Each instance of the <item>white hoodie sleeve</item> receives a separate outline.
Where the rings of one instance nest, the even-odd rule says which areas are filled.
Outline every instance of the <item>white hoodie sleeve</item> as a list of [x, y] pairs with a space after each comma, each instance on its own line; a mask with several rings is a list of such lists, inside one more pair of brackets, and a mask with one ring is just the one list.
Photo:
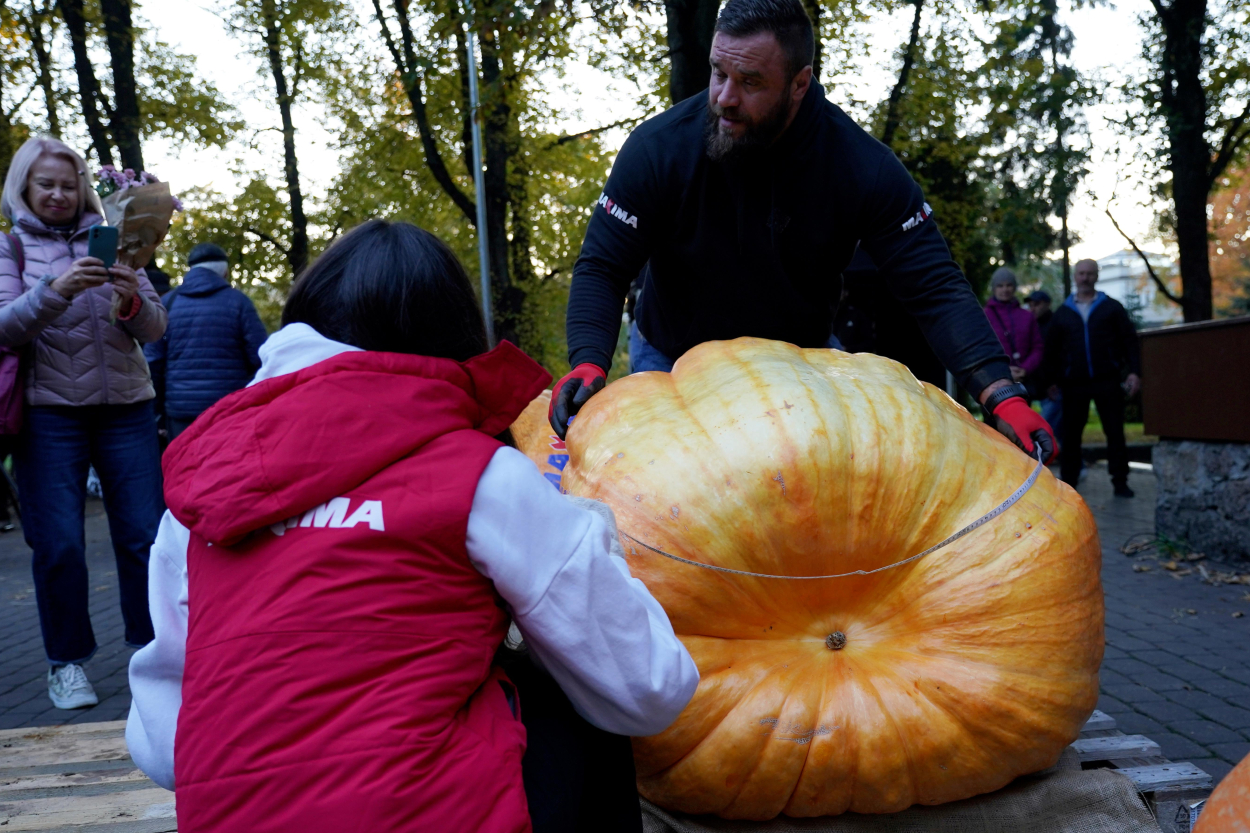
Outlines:
[[126, 738], [130, 753], [137, 766], [159, 785], [174, 790], [174, 739], [181, 702], [181, 688], [185, 659], [188, 613], [188, 590], [186, 558], [190, 532], [166, 510], [149, 557], [149, 608], [155, 634], [154, 640], [134, 654], [130, 662], [129, 675], [132, 703], [126, 729]]
[[[603, 503], [561, 496], [521, 452], [502, 447], [490, 461], [477, 487], [469, 519], [466, 545], [474, 567], [490, 579], [509, 606], [530, 650], [554, 677], [579, 713], [596, 726], [618, 734], [642, 736], [660, 732], [672, 722], [693, 696], [699, 680], [697, 667], [673, 631], [664, 611], [641, 582], [631, 577], [620, 547], [611, 510]], [[180, 707], [189, 611], [186, 560], [190, 532], [166, 511], [150, 554], [148, 600], [156, 638], [132, 657], [129, 674], [132, 702], [125, 735], [133, 760], [154, 782], [168, 789], [174, 789], [174, 740]]]
[[693, 696], [700, 677], [694, 662], [674, 633], [667, 615], [642, 582], [632, 577], [620, 548], [613, 512], [603, 503], [559, 495], [528, 458], [513, 448], [498, 449], [478, 484], [468, 524], [467, 547], [473, 566], [490, 579], [509, 606], [528, 647], [555, 679], [580, 714], [600, 729], [624, 735], [643, 736], [655, 734], [668, 727]]

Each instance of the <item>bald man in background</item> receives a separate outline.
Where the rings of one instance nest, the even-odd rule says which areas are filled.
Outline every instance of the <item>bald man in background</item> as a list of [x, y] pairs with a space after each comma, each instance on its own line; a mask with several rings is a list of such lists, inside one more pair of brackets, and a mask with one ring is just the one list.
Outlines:
[[1140, 362], [1136, 330], [1126, 310], [1118, 301], [1095, 289], [1098, 278], [1098, 263], [1086, 258], [1075, 265], [1073, 278], [1075, 290], [1054, 313], [1045, 340], [1043, 374], [1051, 384], [1051, 394], [1062, 392], [1062, 430], [1060, 460], [1061, 479], [1076, 488], [1080, 474], [1082, 434], [1087, 423], [1091, 400], [1097, 408], [1107, 440], [1109, 472], [1116, 496], [1131, 498], [1135, 493], [1126, 485], [1129, 469], [1124, 429], [1125, 400], [1136, 395], [1140, 389]]

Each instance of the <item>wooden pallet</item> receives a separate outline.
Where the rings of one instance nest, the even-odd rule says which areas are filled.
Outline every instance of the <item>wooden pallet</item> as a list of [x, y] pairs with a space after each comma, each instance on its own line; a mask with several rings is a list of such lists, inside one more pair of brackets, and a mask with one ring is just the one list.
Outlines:
[[[176, 830], [174, 795], [149, 781], [130, 759], [124, 737], [125, 721], [0, 731], [0, 832], [72, 830], [78, 833], [169, 833]], [[1164, 833], [1189, 833], [1192, 806], [1206, 798], [1212, 790], [1212, 777], [1191, 763], [1172, 763], [1162, 756], [1158, 745], [1142, 735], [1127, 735], [1117, 730], [1114, 719], [1096, 710], [1072, 748], [1085, 769], [1112, 767], [1131, 779], [1146, 799]]]
[[1213, 790], [1213, 778], [1190, 762], [1172, 762], [1162, 755], [1159, 745], [1142, 735], [1127, 735], [1117, 729], [1115, 720], [1097, 709], [1086, 724], [1078, 740], [1072, 744], [1084, 769], [1113, 768], [1131, 779], [1143, 796], [1164, 833], [1189, 833], [1201, 804]]
[[125, 721], [0, 731], [0, 832], [69, 830], [85, 833], [165, 833], [176, 830], [174, 794], [155, 785], [130, 760], [124, 737]]

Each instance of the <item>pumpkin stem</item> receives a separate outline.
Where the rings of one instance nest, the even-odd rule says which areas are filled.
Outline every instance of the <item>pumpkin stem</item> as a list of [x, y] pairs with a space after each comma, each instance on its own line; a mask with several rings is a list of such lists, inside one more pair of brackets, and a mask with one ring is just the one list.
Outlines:
[[847, 640], [846, 635], [840, 631], [835, 631], [828, 636], [825, 641], [826, 646], [831, 650], [840, 650], [845, 647]]

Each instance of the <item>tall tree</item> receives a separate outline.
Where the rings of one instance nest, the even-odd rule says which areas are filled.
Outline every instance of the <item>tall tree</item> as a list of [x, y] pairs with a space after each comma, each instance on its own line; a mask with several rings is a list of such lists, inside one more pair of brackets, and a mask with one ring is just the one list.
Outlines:
[[100, 165], [114, 165], [113, 150], [101, 111], [102, 93], [89, 52], [90, 48], [88, 26], [83, 0], [58, 0], [58, 6], [69, 33], [78, 85], [78, 91], [81, 109], [91, 143]]
[[1208, 204], [1212, 192], [1225, 169], [1244, 155], [1250, 135], [1250, 17], [1239, 0], [1170, 0], [1151, 0], [1152, 12], [1143, 17], [1150, 33], [1144, 51], [1152, 66], [1152, 78], [1137, 91], [1147, 107], [1147, 122], [1161, 129], [1160, 155], [1171, 178], [1166, 190], [1170, 194], [1175, 237], [1178, 249], [1182, 284], [1180, 303], [1185, 321], [1209, 320], [1213, 311], [1212, 283], [1208, 243]]
[[[1070, 200], [1087, 168], [1089, 157], [1088, 134], [1083, 114], [1086, 106], [1095, 98], [1091, 87], [1071, 65], [1072, 32], [1060, 22], [1057, 0], [1007, 0], [1001, 4], [997, 32], [985, 69], [991, 87], [989, 97], [996, 141], [1000, 144], [998, 169], [1005, 197], [1003, 212], [1015, 213], [1015, 222], [1004, 226], [1002, 240], [1004, 262], [1015, 265], [1018, 256], [1037, 256], [1055, 247], [1060, 251], [1060, 274], [1065, 295], [1071, 292], [1070, 249], [1073, 241], [1069, 223]], [[1052, 216], [1059, 224], [1058, 234], [1051, 233], [1042, 225]]]
[[[178, 53], [152, 35], [137, 28], [132, 17], [137, 5], [130, 0], [100, 0], [99, 4], [75, 0], [27, 0], [31, 11], [26, 17], [52, 132], [60, 132], [67, 122], [71, 128], [85, 128], [95, 157], [100, 165], [113, 165], [119, 157], [123, 167], [143, 170], [142, 141], [149, 136], [163, 136], [176, 142], [219, 147], [242, 125], [217, 89], [198, 74], [195, 57]], [[68, 33], [79, 106], [62, 118], [55, 104], [63, 99], [58, 80], [60, 76], [59, 56], [50, 39], [44, 41], [43, 22], [48, 22], [54, 35], [56, 30], [50, 15], [54, 2]], [[92, 60], [104, 45], [111, 55], [107, 73], [99, 74]]]
[[887, 101], [884, 122], [880, 136], [881, 141], [888, 147], [892, 147], [899, 127], [900, 111], [903, 95], [907, 87], [920, 45], [921, 22], [924, 0], [912, 0], [914, 12], [908, 41], [903, 50], [902, 62], [900, 70]]
[[55, 5], [53, 0], [47, 0], [46, 4], [41, 6], [36, 4], [35, 0], [30, 0], [29, 9], [25, 22], [30, 35], [31, 45], [36, 63], [39, 85], [43, 95], [49, 134], [60, 139], [62, 132], [58, 100], [53, 79], [54, 71], [50, 46], [51, 38], [45, 36], [44, 23], [49, 25], [51, 36], [55, 38], [56, 30]]
[[99, 0], [110, 59], [113, 95], [113, 103], [110, 114], [110, 126], [113, 139], [118, 149], [123, 167], [138, 171], [145, 170], [140, 137], [142, 117], [139, 103], [135, 73], [135, 45], [130, 0]]
[[431, 123], [427, 100], [429, 80], [439, 74], [434, 61], [421, 49], [413, 25], [414, 12], [423, 14], [431, 24], [425, 42], [452, 59], [448, 68], [458, 76], [454, 86], [447, 88], [461, 116], [460, 146], [470, 181], [478, 175], [471, 161], [466, 135], [472, 111], [468, 97], [467, 26], [472, 25], [480, 44], [481, 98], [480, 120], [483, 140], [485, 212], [495, 332], [499, 338], [524, 344], [525, 287], [534, 277], [530, 254], [530, 230], [526, 215], [528, 166], [520, 150], [517, 105], [528, 58], [552, 51], [554, 4], [542, 4], [530, 9], [519, 3], [470, 5], [471, 19], [457, 2], [438, 1], [417, 10], [406, 0], [394, 0], [389, 16], [379, 0], [373, 0], [374, 16], [408, 102], [431, 175], [469, 224], [477, 226], [476, 204], [451, 173]]
[[290, 217], [289, 235], [283, 240], [262, 228], [248, 230], [284, 253], [293, 275], [298, 275], [309, 261], [309, 222], [299, 168], [293, 112], [307, 83], [320, 80], [333, 51], [340, 45], [343, 33], [350, 28], [350, 17], [344, 4], [336, 0], [236, 0], [230, 10], [227, 23], [233, 30], [250, 36], [254, 52], [263, 64], [261, 71], [271, 83], [280, 120], [283, 160], [283, 177]]
[[719, 0], [665, 0], [668, 47], [671, 64], [670, 81], [670, 98], [673, 104], [681, 101], [706, 88], [709, 84], [710, 72], [708, 63], [715, 24], [720, 4]]

